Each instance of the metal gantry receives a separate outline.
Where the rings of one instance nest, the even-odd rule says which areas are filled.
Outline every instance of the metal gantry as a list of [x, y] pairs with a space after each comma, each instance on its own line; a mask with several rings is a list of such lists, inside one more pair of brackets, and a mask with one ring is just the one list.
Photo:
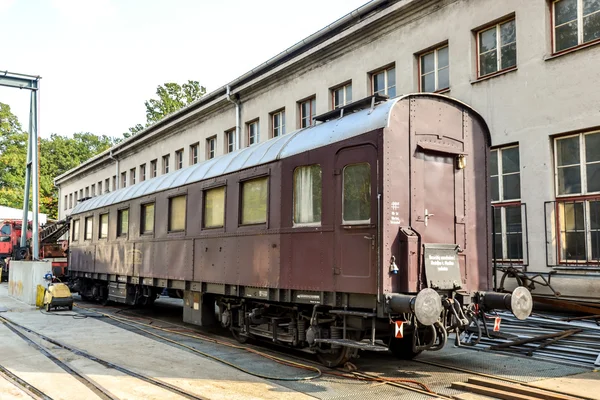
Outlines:
[[36, 261], [39, 257], [39, 227], [38, 223], [39, 205], [39, 193], [38, 158], [38, 118], [39, 84], [40, 76], [28, 75], [4, 71], [0, 73], [0, 86], [30, 90], [30, 104], [28, 145], [24, 196], [22, 229], [20, 247], [26, 247], [27, 243], [27, 232], [30, 186], [33, 181], [32, 239], [33, 241], [32, 259]]

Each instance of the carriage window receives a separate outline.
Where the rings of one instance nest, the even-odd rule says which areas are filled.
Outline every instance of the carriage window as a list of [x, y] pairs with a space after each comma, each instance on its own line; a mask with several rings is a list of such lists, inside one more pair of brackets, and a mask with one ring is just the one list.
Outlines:
[[181, 231], [185, 230], [186, 208], [186, 196], [181, 196], [173, 197], [169, 199], [169, 218], [168, 231]]
[[94, 217], [88, 217], [86, 218], [85, 219], [85, 240], [91, 240], [92, 238], [93, 218]]
[[205, 192], [204, 205], [204, 227], [209, 228], [224, 227], [225, 201], [225, 186], [204, 191]]
[[321, 219], [322, 185], [321, 169], [320, 165], [313, 165], [296, 168], [294, 172], [294, 224], [303, 224], [320, 223]]
[[129, 211], [128, 209], [118, 210], [117, 236], [127, 236], [128, 232], [128, 215]]
[[343, 223], [355, 223], [359, 222], [366, 223], [370, 222], [371, 196], [370, 167], [369, 163], [348, 165], [344, 168], [343, 175]]
[[105, 213], [100, 215], [100, 226], [99, 239], [103, 239], [108, 237], [108, 218], [109, 214]]
[[73, 225], [72, 238], [73, 241], [78, 241], [79, 239], [79, 225], [80, 221], [78, 219], [73, 221]]
[[268, 178], [265, 177], [243, 182], [242, 187], [242, 208], [241, 225], [265, 223], [267, 219], [267, 204]]
[[142, 205], [141, 210], [141, 233], [144, 234], [152, 233], [154, 230], [154, 203], [146, 204]]

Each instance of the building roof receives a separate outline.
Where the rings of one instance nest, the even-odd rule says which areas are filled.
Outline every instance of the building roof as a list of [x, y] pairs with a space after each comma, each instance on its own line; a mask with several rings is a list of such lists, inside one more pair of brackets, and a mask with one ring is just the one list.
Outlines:
[[390, 112], [394, 105], [404, 97], [400, 97], [377, 105], [373, 108], [364, 109], [312, 127], [302, 129], [226, 154], [199, 163], [143, 182], [89, 199], [78, 204], [72, 211], [72, 215], [100, 208], [200, 181], [261, 165], [344, 140], [381, 128], [388, 126]]
[[372, 0], [340, 18], [249, 71], [225, 85], [209, 93], [185, 107], [166, 116], [159, 121], [101, 153], [91, 158], [72, 169], [56, 177], [53, 182], [57, 184], [97, 162], [103, 162], [110, 159], [110, 156], [127, 146], [140, 141], [149, 136], [152, 132], [159, 131], [175, 120], [226, 95], [228, 87], [232, 89], [232, 96], [234, 89], [260, 76], [290, 60], [307, 52], [314, 47], [335, 36], [347, 29], [366, 20], [369, 16], [387, 8], [397, 3], [402, 7], [417, 0]]

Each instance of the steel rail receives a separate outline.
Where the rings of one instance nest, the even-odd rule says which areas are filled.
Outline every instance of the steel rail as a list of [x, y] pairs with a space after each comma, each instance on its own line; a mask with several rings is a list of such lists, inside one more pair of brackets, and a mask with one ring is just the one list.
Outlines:
[[[399, 382], [387, 381], [377, 381], [379, 382], [414, 392], [430, 396], [436, 399], [441, 399], [452, 400], [455, 398], [448, 396], [444, 395], [437, 392], [429, 392], [425, 390], [419, 389]], [[369, 373], [353, 371], [353, 375], [369, 379], [380, 379], [381, 377]]]
[[[191, 400], [205, 400], [203, 398], [167, 383], [133, 371], [92, 355], [84, 351], [75, 348], [48, 337], [40, 333], [23, 326], [5, 317], [0, 317], [0, 321], [4, 322], [8, 327], [14, 329], [15, 326], [44, 340], [59, 347], [69, 351], [77, 355], [98, 363], [104, 366], [104, 367], [113, 369], [125, 374], [170, 391]], [[19, 331], [18, 335], [22, 335]]]
[[14, 385], [32, 398], [38, 400], [54, 400], [49, 396], [45, 394], [45, 393], [16, 375], [10, 371], [4, 366], [0, 365], [0, 375], [5, 379]]
[[19, 325], [13, 323], [4, 317], [0, 317], [0, 321], [4, 323], [6, 327], [22, 339], [28, 344], [37, 349], [41, 353], [65, 371], [74, 377], [95, 394], [102, 399], [107, 400], [120, 400], [95, 382], [88, 378], [69, 366], [65, 363], [49, 352], [42, 346], [31, 339], [18, 330], [15, 326], [20, 327]]

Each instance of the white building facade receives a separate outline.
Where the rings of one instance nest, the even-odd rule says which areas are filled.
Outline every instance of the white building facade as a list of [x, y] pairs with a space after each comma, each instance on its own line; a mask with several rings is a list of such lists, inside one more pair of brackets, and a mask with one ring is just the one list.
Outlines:
[[600, 276], [600, 89], [600, 0], [374, 0], [214, 92], [57, 178], [60, 218], [67, 216], [78, 200], [121, 188], [243, 147], [291, 132], [314, 123], [312, 117], [376, 93], [392, 97], [413, 92], [428, 91], [442, 93], [471, 105], [485, 117], [492, 134], [491, 180], [495, 222], [495, 257], [498, 265], [509, 265], [530, 273], [553, 274], [552, 285], [565, 296], [599, 298]]

